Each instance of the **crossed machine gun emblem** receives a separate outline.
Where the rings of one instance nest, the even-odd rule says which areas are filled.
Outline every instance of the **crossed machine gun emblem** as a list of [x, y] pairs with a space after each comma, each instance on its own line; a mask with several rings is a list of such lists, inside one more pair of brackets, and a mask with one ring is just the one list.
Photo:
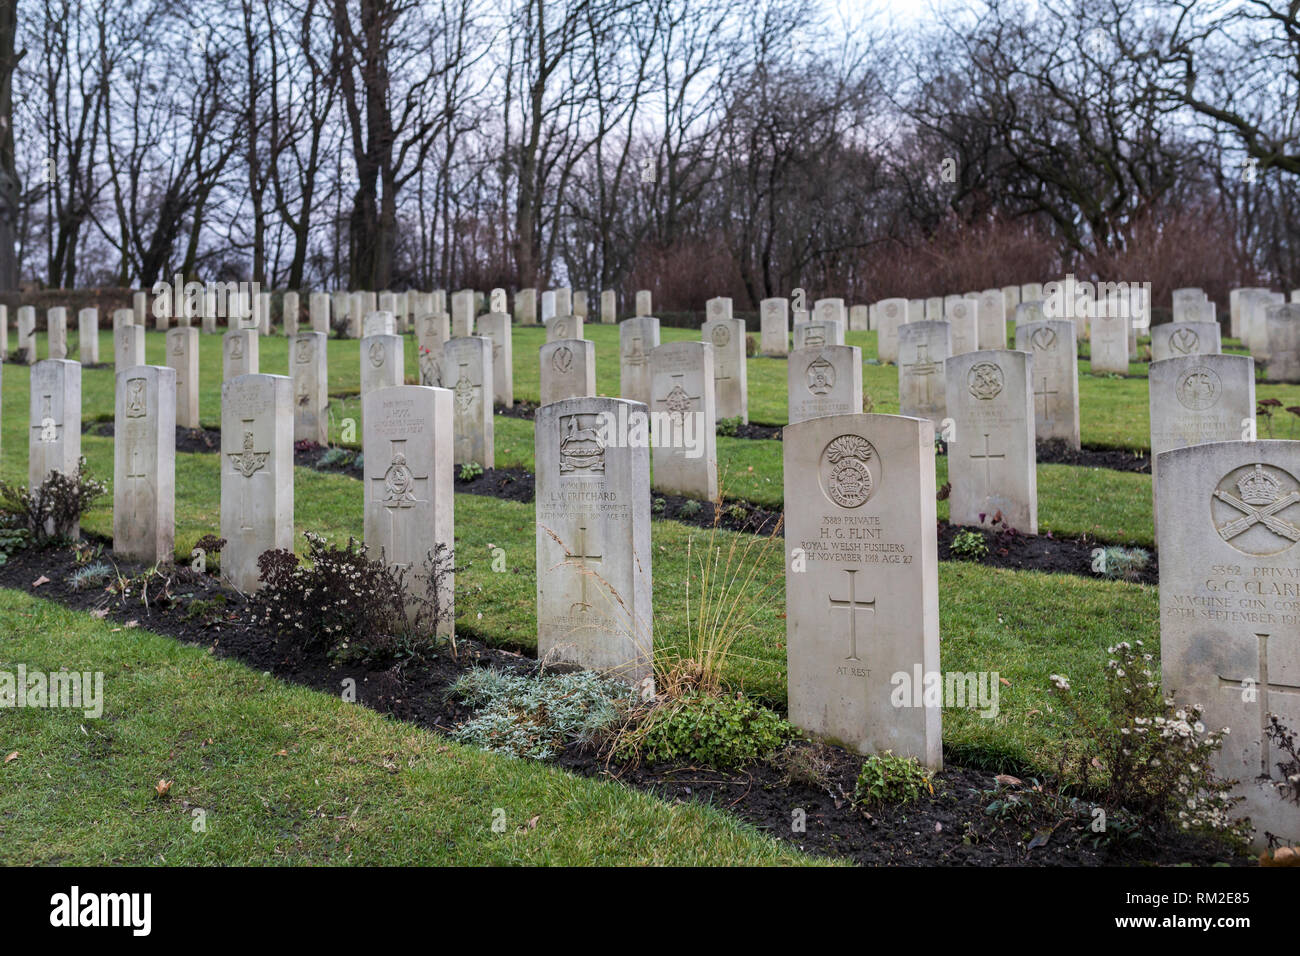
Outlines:
[[1300, 528], [1279, 516], [1281, 512], [1300, 501], [1300, 491], [1293, 490], [1282, 496], [1278, 480], [1257, 464], [1253, 470], [1236, 483], [1241, 498], [1219, 489], [1214, 491], [1214, 497], [1242, 513], [1239, 517], [1221, 526], [1218, 530], [1225, 541], [1231, 540], [1260, 523], [1276, 534], [1293, 542], [1300, 541]]

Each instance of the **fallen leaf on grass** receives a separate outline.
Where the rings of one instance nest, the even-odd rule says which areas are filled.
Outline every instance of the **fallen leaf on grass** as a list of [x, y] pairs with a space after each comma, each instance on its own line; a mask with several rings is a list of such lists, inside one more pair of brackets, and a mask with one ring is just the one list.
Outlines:
[[1031, 850], [1040, 847], [1047, 845], [1054, 831], [1054, 827], [1043, 827], [1036, 831], [1034, 836], [1029, 843], [1027, 849]]
[[161, 778], [156, 785], [155, 789], [159, 797], [166, 797], [170, 791], [173, 781], [169, 781]]
[[287, 750], [282, 749], [274, 754], [272, 756], [284, 757], [288, 757]]
[[538, 823], [540, 819], [540, 815], [535, 815], [527, 822], [526, 829], [531, 830], [535, 828]]
[[1002, 785], [1011, 786], [1019, 786], [1023, 784], [1022, 780], [1014, 776], [1006, 774], [999, 774], [995, 776], [995, 781]]
[[43, 575], [42, 575], [31, 585], [34, 589], [50, 582], [49, 578]]
[[106, 609], [95, 609], [90, 611], [90, 615], [94, 618], [99, 619], [105, 619], [109, 611]]
[[17, 751], [11, 753], [5, 757], [4, 763], [7, 764], [17, 759], [19, 755]]

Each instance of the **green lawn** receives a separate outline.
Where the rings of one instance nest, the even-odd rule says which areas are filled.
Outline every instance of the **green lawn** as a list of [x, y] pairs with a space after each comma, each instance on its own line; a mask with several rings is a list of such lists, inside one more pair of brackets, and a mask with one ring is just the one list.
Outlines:
[[[105, 709], [101, 719], [87, 719], [80, 710], [12, 710], [0, 722], [0, 756], [17, 755], [0, 764], [0, 865], [502, 865], [791, 864], [811, 861], [722, 812], [697, 804], [669, 804], [616, 783], [582, 778], [535, 762], [479, 752], [320, 692], [298, 688], [147, 631], [123, 629], [15, 591], [0, 589], [0, 669], [102, 671]], [[165, 800], [154, 789], [162, 779], [173, 782]]]

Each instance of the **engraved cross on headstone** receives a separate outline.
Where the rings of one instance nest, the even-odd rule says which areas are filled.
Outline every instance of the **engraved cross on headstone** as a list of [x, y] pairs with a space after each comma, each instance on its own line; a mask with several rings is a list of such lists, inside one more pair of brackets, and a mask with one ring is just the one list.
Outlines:
[[1051, 396], [1058, 394], [1059, 390], [1048, 390], [1048, 377], [1045, 375], [1042, 380], [1042, 388], [1034, 393], [1036, 398], [1042, 397], [1043, 401], [1043, 406], [1042, 417], [1047, 420], [1051, 421], [1049, 400]]
[[971, 453], [969, 457], [976, 460], [984, 460], [986, 469], [986, 484], [992, 486], [991, 461], [1005, 459], [1005, 454], [992, 454], [990, 448], [990, 437], [988, 433], [984, 433], [985, 443], [984, 454], [980, 455]]
[[576, 553], [566, 550], [566, 563], [572, 564], [578, 568], [581, 579], [581, 603], [584, 611], [589, 610], [590, 606], [587, 597], [588, 564], [601, 564], [604, 555], [587, 553], [587, 530], [585, 523], [579, 526], [576, 547]]
[[928, 342], [920, 342], [917, 346], [917, 352], [916, 361], [902, 367], [910, 371], [911, 375], [919, 377], [925, 386], [925, 395], [922, 403], [927, 406], [932, 405], [932, 383], [938, 370], [938, 365], [928, 357]]
[[829, 606], [832, 610], [839, 609], [845, 609], [849, 611], [850, 621], [850, 653], [846, 659], [852, 661], [858, 661], [856, 623], [856, 615], [858, 611], [869, 611], [874, 614], [876, 603], [875, 599], [868, 601], [858, 601], [856, 597], [855, 577], [859, 570], [845, 568], [845, 572], [848, 576], [848, 596], [847, 600], [828, 597]]
[[1268, 634], [1257, 633], [1258, 644], [1258, 678], [1229, 678], [1218, 674], [1219, 684], [1226, 689], [1244, 692], [1253, 685], [1246, 683], [1251, 681], [1257, 690], [1256, 698], [1260, 717], [1261, 772], [1263, 776], [1271, 776], [1269, 761], [1269, 745], [1267, 736], [1264, 732], [1269, 725], [1269, 715], [1268, 696], [1270, 691], [1281, 693], [1300, 694], [1300, 686], [1273, 683], [1269, 681], [1267, 648]]

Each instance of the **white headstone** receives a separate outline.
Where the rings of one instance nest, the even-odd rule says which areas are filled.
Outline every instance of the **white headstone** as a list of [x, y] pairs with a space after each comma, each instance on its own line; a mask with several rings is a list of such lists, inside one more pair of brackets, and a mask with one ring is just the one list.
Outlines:
[[716, 442], [716, 410], [714, 393], [713, 346], [707, 342], [676, 341], [658, 346], [650, 354], [652, 390], [652, 419], [654, 431], [653, 466], [653, 486], [655, 490], [713, 501], [718, 493]]
[[870, 327], [870, 311], [868, 305], [854, 305], [849, 308], [848, 313], [848, 329], [851, 331], [867, 331]]
[[720, 419], [739, 418], [743, 424], [748, 422], [748, 389], [746, 347], [746, 329], [744, 320], [730, 317], [730, 300], [726, 299], [726, 317], [711, 318], [702, 325], [702, 339], [713, 344], [716, 414]]
[[1271, 305], [1266, 312], [1266, 331], [1268, 355], [1266, 370], [1266, 379], [1271, 382], [1300, 383], [1300, 304], [1288, 304]]
[[[116, 371], [114, 450], [113, 555], [150, 564], [171, 563], [174, 557], [175, 501], [176, 373], [171, 367], [141, 366]], [[198, 331], [178, 328], [173, 331]]]
[[1102, 308], [1090, 320], [1091, 339], [1090, 348], [1090, 369], [1093, 374], [1106, 374], [1127, 375], [1130, 360], [1129, 349], [1129, 318], [1110, 309]]
[[63, 307], [55, 307], [47, 310], [47, 337], [49, 357], [53, 359], [66, 359], [68, 354], [67, 343], [67, 310]]
[[1000, 514], [1008, 527], [1025, 534], [1037, 534], [1036, 450], [1032, 384], [1033, 362], [1030, 353], [1004, 350], [987, 350], [950, 357], [945, 364], [947, 412], [953, 423], [953, 433], [948, 445], [949, 475], [952, 487], [950, 498], [950, 523], [959, 526], [990, 526]]
[[17, 349], [21, 354], [26, 364], [33, 365], [37, 362], [36, 327], [36, 317], [35, 308], [31, 306], [20, 306], [17, 311]]
[[541, 404], [545, 405], [570, 398], [595, 396], [595, 343], [580, 339], [563, 339], [546, 343], [539, 349], [540, 394]]
[[88, 307], [78, 311], [78, 355], [83, 366], [99, 364], [98, 308]]
[[453, 396], [454, 443], [454, 460], [456, 464], [476, 463], [485, 469], [495, 468], [492, 363], [492, 342], [487, 338], [472, 336], [448, 339], [443, 345], [441, 376], [443, 387], [451, 389]]
[[877, 359], [883, 363], [898, 363], [898, 328], [908, 321], [909, 309], [908, 301], [902, 298], [884, 299], [878, 304], [877, 349]]
[[470, 290], [463, 290], [452, 294], [452, 337], [467, 337], [475, 334], [474, 329], [475, 310], [474, 305], [474, 292]]
[[1203, 354], [1217, 354], [1221, 352], [1220, 326], [1216, 321], [1204, 322], [1174, 322], [1153, 326], [1151, 330], [1151, 356], [1153, 362], [1180, 356]]
[[794, 350], [789, 355], [787, 373], [788, 405], [788, 421], [792, 423], [820, 417], [861, 413], [863, 404], [861, 349], [855, 346], [831, 345], [825, 347]]
[[623, 433], [610, 425], [638, 419], [645, 435], [645, 406], [614, 398], [581, 397], [546, 405], [537, 411], [535, 429], [536, 494], [537, 644], [539, 659], [572, 662], [653, 691], [653, 659], [649, 449], [645, 441], [610, 441]]
[[899, 681], [917, 684], [940, 672], [934, 431], [931, 422], [900, 416], [863, 414], [819, 418], [788, 426], [783, 432], [786, 568], [786, 636], [789, 718], [797, 728], [865, 755], [890, 751], [901, 757], [914, 757], [934, 770], [942, 768], [941, 701], [926, 700], [919, 685], [904, 693]]
[[298, 333], [300, 306], [298, 293], [294, 291], [286, 291], [282, 298], [282, 323], [286, 337], [291, 338]]
[[647, 290], [641, 290], [636, 293], [636, 316], [647, 316], [651, 315], [652, 309], [652, 304], [651, 292]]
[[360, 344], [361, 365], [360, 380], [362, 397], [376, 389], [404, 384], [404, 347], [402, 337], [394, 334], [379, 334], [364, 337]]
[[[227, 540], [221, 555], [221, 575], [237, 590], [248, 594], [260, 588], [258, 557], [269, 549], [292, 550], [294, 495], [292, 381], [286, 376], [247, 374], [223, 382], [221, 405], [221, 465], [220, 536]], [[256, 337], [256, 330], [245, 330]]]
[[546, 337], [548, 343], [564, 339], [584, 339], [584, 323], [581, 317], [563, 313], [550, 318], [546, 323]]
[[784, 356], [788, 353], [790, 333], [789, 318], [789, 301], [785, 297], [764, 299], [760, 303], [760, 346], [762, 354], [768, 356]]
[[1081, 447], [1076, 327], [1071, 320], [1053, 319], [1017, 324], [1015, 344], [1017, 350], [1030, 353], [1033, 357], [1033, 392], [1036, 437], [1037, 441], [1060, 440], [1076, 451]]
[[615, 290], [603, 290], [600, 298], [601, 320], [602, 324], [613, 324], [617, 322], [617, 298]]
[[513, 408], [513, 369], [512, 326], [510, 314], [503, 312], [492, 312], [478, 319], [478, 334], [491, 340], [492, 348], [494, 402], [507, 408]]
[[322, 332], [299, 332], [291, 342], [291, 378], [293, 382], [294, 406], [294, 442], [306, 441], [321, 445], [328, 445], [328, 386], [327, 335]]
[[844, 327], [834, 320], [823, 321], [814, 320], [796, 323], [793, 330], [794, 349], [821, 348], [827, 346], [844, 344]]
[[537, 308], [537, 291], [533, 288], [520, 289], [515, 298], [515, 319], [522, 325], [536, 325], [538, 321]]
[[145, 364], [145, 327], [132, 323], [116, 328], [114, 332], [114, 353], [115, 369], [123, 369]]
[[363, 319], [362, 330], [363, 339], [370, 336], [379, 335], [397, 335], [396, 320], [395, 315], [391, 312], [382, 310], [367, 314]]
[[950, 342], [951, 354], [960, 354], [977, 350], [979, 346], [979, 332], [977, 310], [977, 304], [974, 300], [962, 297], [953, 297], [952, 301], [946, 303], [944, 316], [950, 326]]
[[1006, 317], [1007, 313], [1005, 297], [1001, 289], [988, 289], [980, 293], [976, 301], [978, 321], [978, 349], [1005, 349], [1007, 344], [1006, 325]]
[[[406, 569], [404, 584], [409, 598], [408, 613], [420, 608], [419, 598], [428, 597], [430, 557], [439, 543], [454, 548], [453, 425], [452, 394], [446, 389], [404, 385], [376, 389], [363, 398], [364, 512], [364, 539], [373, 560], [382, 553], [388, 564]], [[450, 634], [454, 618], [454, 579], [450, 576], [439, 584], [446, 587], [438, 631]]]
[[1300, 842], [1300, 816], [1294, 802], [1294, 784], [1278, 772], [1285, 754], [1264, 735], [1272, 714], [1292, 732], [1300, 723], [1300, 609], [1295, 598], [1300, 576], [1300, 441], [1231, 441], [1195, 445], [1160, 454], [1161, 492], [1157, 501], [1162, 690], [1180, 706], [1202, 706], [1201, 724], [1212, 730], [1229, 729], [1212, 767], [1220, 778], [1239, 781], [1233, 793], [1245, 799], [1233, 812], [1252, 821], [1257, 849], [1265, 846], [1265, 832], [1275, 834], [1284, 846]]
[[199, 407], [199, 351], [199, 329], [191, 326], [179, 326], [166, 332], [165, 342], [167, 366], [174, 371], [175, 396], [174, 407], [175, 425], [185, 428], [200, 428]]
[[1153, 486], [1157, 483], [1158, 457], [1163, 452], [1199, 443], [1235, 441], [1248, 436], [1248, 430], [1254, 426], [1256, 410], [1254, 361], [1247, 356], [1224, 354], [1180, 356], [1151, 363], [1149, 371], [1149, 412]]
[[554, 290], [547, 290], [541, 293], [541, 320], [544, 325], [549, 323], [550, 320], [556, 316], [556, 294]]
[[33, 366], [30, 374], [29, 459], [28, 485], [34, 491], [54, 471], [70, 476], [78, 471], [81, 448], [81, 365], [71, 360], [42, 360]]
[[904, 324], [899, 331], [898, 380], [900, 415], [929, 419], [940, 431], [946, 414], [945, 383], [945, 362], [950, 356], [950, 323], [946, 321], [924, 321]]
[[244, 375], [257, 374], [259, 370], [259, 343], [258, 334], [255, 329], [236, 329], [225, 333], [222, 338], [223, 352], [223, 383]]
[[620, 369], [620, 395], [625, 399], [650, 406], [652, 390], [649, 360], [649, 354], [660, 345], [660, 324], [658, 318], [647, 316], [640, 316], [622, 320], [619, 324]]

